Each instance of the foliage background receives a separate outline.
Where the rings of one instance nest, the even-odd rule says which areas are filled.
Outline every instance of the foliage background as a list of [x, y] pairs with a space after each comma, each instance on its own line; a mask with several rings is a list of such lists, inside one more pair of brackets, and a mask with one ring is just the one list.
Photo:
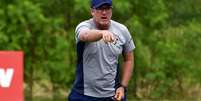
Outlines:
[[[113, 19], [126, 25], [130, 31], [135, 41], [136, 46], [135, 53], [135, 67], [133, 76], [129, 84], [128, 95], [129, 101], [138, 100], [201, 100], [201, 45], [201, 0], [120, 0], [113, 0]], [[25, 70], [24, 75], [25, 101], [56, 101], [61, 100], [65, 101], [70, 89], [72, 86], [75, 75], [75, 69], [76, 57], [75, 48], [74, 29], [78, 23], [91, 17], [90, 12], [89, 0], [0, 0], [0, 50], [22, 50], [25, 54]]]

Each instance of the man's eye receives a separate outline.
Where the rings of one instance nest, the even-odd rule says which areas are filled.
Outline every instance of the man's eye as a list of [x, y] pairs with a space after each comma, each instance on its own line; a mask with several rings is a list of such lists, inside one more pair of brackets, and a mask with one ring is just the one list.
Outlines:
[[109, 10], [111, 8], [106, 7], [108, 8], [96, 8], [99, 10]]

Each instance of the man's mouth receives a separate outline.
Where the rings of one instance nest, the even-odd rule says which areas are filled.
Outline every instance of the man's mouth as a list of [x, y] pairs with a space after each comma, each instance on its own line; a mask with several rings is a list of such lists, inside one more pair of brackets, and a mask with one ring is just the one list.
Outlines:
[[101, 17], [102, 20], [107, 20], [107, 17]]

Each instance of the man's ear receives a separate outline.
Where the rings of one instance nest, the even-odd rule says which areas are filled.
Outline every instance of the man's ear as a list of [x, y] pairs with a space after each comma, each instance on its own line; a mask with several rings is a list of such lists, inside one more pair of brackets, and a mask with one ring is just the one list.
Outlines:
[[91, 9], [91, 15], [94, 16], [94, 13], [95, 11], [92, 7]]

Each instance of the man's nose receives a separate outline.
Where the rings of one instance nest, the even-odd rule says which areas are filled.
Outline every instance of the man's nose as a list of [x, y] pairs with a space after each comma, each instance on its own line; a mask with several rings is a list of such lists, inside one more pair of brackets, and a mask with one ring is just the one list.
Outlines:
[[106, 14], [107, 11], [105, 10], [107, 9], [103, 9], [102, 13], [105, 14]]

